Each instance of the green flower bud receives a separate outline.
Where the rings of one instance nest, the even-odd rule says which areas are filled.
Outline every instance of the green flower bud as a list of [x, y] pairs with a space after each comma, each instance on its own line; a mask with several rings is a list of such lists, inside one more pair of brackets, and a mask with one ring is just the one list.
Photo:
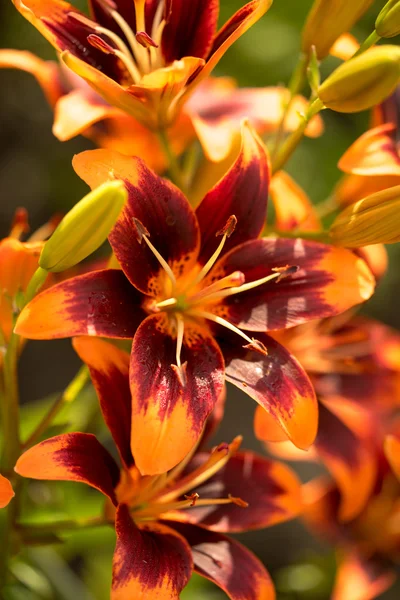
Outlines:
[[393, 37], [400, 34], [400, 0], [389, 0], [385, 6], [383, 7], [376, 20], [375, 25], [375, 30], [380, 37], [387, 38]]
[[39, 259], [39, 266], [47, 271], [56, 272], [61, 272], [79, 263], [102, 245], [116, 221], [127, 198], [127, 193], [122, 181], [111, 181], [103, 184], [88, 194], [67, 213], [44, 246]]
[[308, 55], [312, 46], [315, 46], [317, 58], [320, 60], [326, 57], [334, 43], [343, 33], [348, 32], [372, 4], [373, 0], [315, 0], [303, 29], [302, 38], [302, 50]]
[[387, 45], [372, 48], [355, 58], [349, 60], [338, 67], [322, 84], [318, 90], [318, 96], [326, 107], [339, 112], [349, 113], [362, 111], [380, 103], [393, 92], [400, 80], [400, 47], [392, 45]]

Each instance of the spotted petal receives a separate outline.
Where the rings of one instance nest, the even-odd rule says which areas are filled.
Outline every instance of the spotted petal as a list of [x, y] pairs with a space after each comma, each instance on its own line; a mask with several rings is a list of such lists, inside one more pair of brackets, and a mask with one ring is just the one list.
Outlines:
[[201, 246], [199, 260], [204, 264], [210, 257], [217, 247], [216, 233], [222, 229], [231, 215], [235, 215], [237, 219], [237, 225], [235, 230], [224, 246], [224, 253], [241, 243], [257, 237], [261, 232], [265, 224], [270, 170], [268, 157], [264, 145], [247, 121], [242, 125], [242, 144], [238, 158], [230, 169], [224, 176], [206, 195], [196, 210], [196, 215], [199, 222], [201, 234]]
[[110, 498], [116, 504], [114, 489], [118, 483], [120, 475], [119, 468], [110, 454], [98, 441], [94, 435], [85, 433], [69, 433], [50, 438], [34, 446], [21, 455], [14, 469], [20, 476], [42, 480], [58, 480], [82, 482], [97, 489]]
[[[245, 451], [236, 454], [230, 458], [226, 465], [211, 478], [201, 485], [194, 488], [195, 492], [199, 494], [200, 499], [212, 499], [233, 497], [238, 498], [248, 503], [248, 507], [240, 506], [236, 504], [199, 506], [174, 514], [168, 515], [169, 518], [200, 525], [209, 530], [224, 532], [238, 532], [267, 527], [292, 518], [298, 515], [301, 509], [300, 484], [293, 472], [286, 466], [281, 463], [269, 460], [249, 451]], [[209, 453], [198, 453], [188, 467], [188, 477], [190, 477], [190, 469], [194, 469], [207, 460]]]
[[187, 200], [179, 189], [147, 168], [143, 161], [137, 158], [126, 157], [107, 150], [96, 150], [82, 153], [75, 158], [73, 165], [77, 173], [93, 188], [106, 181], [117, 178], [124, 182], [129, 194], [127, 202], [109, 238], [115, 253], [124, 271], [132, 284], [145, 293], [153, 295], [164, 287], [166, 275], [159, 262], [143, 240], [139, 241], [134, 219], [138, 219], [149, 232], [149, 239], [161, 256], [171, 267], [175, 275], [181, 276], [190, 271], [196, 261], [199, 243], [199, 232], [195, 216]]
[[63, 282], [36, 296], [22, 311], [15, 329], [18, 334], [30, 339], [49, 339], [69, 337], [80, 335], [95, 335], [114, 338], [132, 338], [144, 315], [139, 303], [141, 295], [131, 285], [120, 270], [108, 269], [88, 273]]
[[191, 323], [186, 324], [181, 355], [181, 368], [177, 367], [176, 351], [177, 347], [176, 333], [172, 331], [166, 317], [162, 315], [154, 315], [147, 318], [139, 328], [133, 340], [130, 373], [132, 400], [132, 426], [131, 449], [137, 465], [142, 474], [157, 474], [169, 470], [185, 457], [197, 441], [202, 431], [206, 419], [211, 412], [223, 389], [223, 358], [217, 344], [206, 329]]
[[11, 484], [9, 480], [0, 474], [0, 508], [6, 507], [14, 496], [15, 495]]
[[90, 370], [92, 380], [98, 395], [103, 416], [116, 444], [122, 459], [128, 468], [134, 463], [130, 448], [131, 422], [131, 397], [129, 383], [129, 354], [121, 350], [112, 344], [96, 338], [82, 337], [73, 339], [74, 348], [82, 360], [86, 363]]
[[126, 505], [120, 505], [117, 510], [115, 523], [117, 539], [113, 562], [113, 574], [111, 600], [146, 600], [150, 598], [157, 600], [179, 600], [180, 593], [187, 584], [192, 573], [193, 564], [189, 545], [180, 534], [164, 525], [156, 523], [142, 524], [139, 529], [130, 517], [129, 510]]
[[195, 571], [202, 576], [212, 581], [224, 591], [231, 600], [275, 600], [275, 592], [273, 584], [269, 575], [262, 563], [246, 548], [241, 544], [219, 533], [208, 531], [192, 525], [174, 523], [174, 527], [190, 544], [193, 557]]
[[238, 270], [244, 274], [246, 283], [258, 280], [272, 274], [274, 268], [289, 266], [299, 266], [298, 271], [278, 282], [272, 281], [239, 294], [227, 297], [214, 311], [241, 328], [252, 331], [261, 331], [282, 329], [310, 320], [334, 315], [368, 299], [373, 293], [375, 281], [365, 262], [348, 250], [299, 239], [277, 239], [266, 238], [248, 242], [237, 247], [220, 260], [208, 276], [210, 283], [213, 277], [220, 278]]
[[[268, 354], [264, 356], [259, 353], [243, 348], [239, 340], [234, 338], [227, 338], [219, 341], [226, 363], [226, 379], [259, 403], [261, 407], [258, 411], [267, 412], [266, 417], [269, 421], [273, 420], [293, 442], [297, 446], [301, 448], [307, 448], [313, 443], [317, 431], [318, 415], [317, 402], [314, 390], [306, 373], [298, 362], [284, 347], [268, 336], [259, 333], [256, 338], [263, 343], [268, 350]], [[263, 427], [259, 426], [256, 430], [256, 434], [260, 439], [265, 439]]]

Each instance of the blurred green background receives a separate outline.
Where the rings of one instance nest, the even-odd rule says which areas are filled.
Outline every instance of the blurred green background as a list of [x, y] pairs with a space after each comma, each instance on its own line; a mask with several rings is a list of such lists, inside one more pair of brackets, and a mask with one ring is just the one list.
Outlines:
[[[85, 185], [74, 173], [71, 166], [72, 155], [93, 146], [83, 137], [61, 144], [51, 134], [52, 115], [39, 87], [32, 77], [22, 72], [0, 70], [0, 188], [1, 193], [0, 216], [1, 236], [7, 235], [12, 216], [17, 205], [28, 209], [33, 230], [56, 212], [66, 212], [87, 190]], [[114, 537], [113, 532], [102, 529], [66, 536], [66, 544], [42, 548], [31, 548], [12, 566], [17, 583], [5, 593], [7, 599], [104, 600], [108, 598]], [[298, 56], [300, 30], [313, 0], [276, 0], [267, 15], [233, 46], [218, 66], [215, 74], [235, 76], [241, 86], [263, 86], [287, 83]], [[293, 522], [264, 531], [239, 536], [265, 563], [275, 579], [279, 600], [324, 600], [329, 598], [334, 569], [334, 560], [331, 550], [312, 539], [299, 522]], [[316, 203], [328, 196], [339, 175], [336, 165], [342, 153], [368, 126], [368, 115], [340, 115], [325, 111], [323, 115], [326, 127], [325, 135], [317, 140], [305, 140], [288, 165], [290, 171]], [[26, 429], [31, 430], [53, 394], [65, 386], [78, 368], [79, 362], [71, 350], [69, 341], [57, 342], [29, 343], [21, 364], [21, 388]], [[101, 498], [93, 491], [74, 484], [44, 484], [37, 482], [30, 487], [31, 499], [54, 517], [89, 516], [100, 510]], [[17, 13], [10, 0], [0, 0], [0, 46], [30, 50], [43, 58], [54, 58], [54, 52], [47, 42]], [[399, 248], [393, 245], [390, 249], [390, 269], [373, 299], [364, 311], [400, 329], [400, 317], [396, 297], [400, 284], [400, 271], [397, 267], [400, 254]], [[226, 418], [216, 440], [230, 439], [239, 432], [245, 435], [245, 446], [262, 451], [252, 434], [253, 405], [249, 399], [230, 389]], [[60, 417], [59, 421], [68, 420], [70, 428], [93, 431], [104, 437], [93, 392], [87, 391], [83, 402], [79, 401], [79, 410]], [[226, 597], [213, 586], [196, 578], [182, 595], [183, 600], [215, 600]], [[374, 19], [384, 2], [377, 0], [353, 32], [362, 41], [373, 29]], [[221, 23], [243, 4], [242, 0], [221, 0]], [[381, 597], [394, 600], [400, 597], [400, 586]], [[303, 466], [299, 474], [306, 479], [313, 471]], [[76, 0], [75, 4], [84, 10], [85, 0]], [[45, 395], [47, 400], [38, 402]]]

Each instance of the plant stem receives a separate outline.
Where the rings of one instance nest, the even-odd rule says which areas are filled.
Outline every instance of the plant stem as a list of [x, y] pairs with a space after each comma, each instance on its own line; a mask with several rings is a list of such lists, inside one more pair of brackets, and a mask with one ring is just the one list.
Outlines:
[[167, 159], [168, 163], [168, 172], [173, 183], [175, 183], [181, 190], [186, 191], [186, 184], [184, 176], [182, 172], [178, 163], [177, 158], [171, 147], [166, 130], [160, 129], [158, 132], [158, 136], [163, 150]]
[[360, 47], [351, 58], [355, 58], [363, 53], [378, 42], [381, 38], [377, 33], [375, 29], [364, 41], [361, 45]]
[[324, 107], [321, 101], [318, 98], [311, 103], [298, 128], [287, 138], [274, 159], [272, 161], [272, 174], [273, 174], [282, 169], [302, 139], [306, 128], [311, 118], [321, 111]]
[[28, 448], [38, 441], [41, 436], [51, 424], [54, 419], [65, 405], [70, 403], [75, 400], [89, 379], [89, 371], [85, 364], [83, 365], [63, 393], [60, 394], [38, 425], [23, 445], [24, 450]]
[[27, 304], [37, 293], [41, 289], [47, 277], [48, 273], [44, 268], [38, 267], [31, 279], [26, 290], [25, 295], [25, 304]]
[[288, 85], [289, 94], [289, 98], [284, 107], [281, 119], [277, 130], [274, 144], [272, 152], [272, 157], [275, 157], [280, 145], [284, 130], [285, 122], [296, 95], [300, 92], [304, 85], [306, 78], [308, 62], [308, 56], [302, 53], [294, 70]]

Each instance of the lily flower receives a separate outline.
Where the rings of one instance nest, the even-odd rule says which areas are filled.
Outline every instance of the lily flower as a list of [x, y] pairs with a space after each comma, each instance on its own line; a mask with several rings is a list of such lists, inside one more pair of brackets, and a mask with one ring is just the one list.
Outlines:
[[244, 125], [242, 150], [232, 168], [207, 194], [195, 212], [180, 190], [154, 173], [139, 159], [126, 157], [104, 150], [89, 151], [75, 157], [74, 169], [93, 188], [110, 179], [122, 179], [128, 191], [128, 201], [109, 238], [114, 253], [122, 269], [107, 269], [70, 279], [37, 296], [21, 311], [16, 330], [21, 336], [34, 339], [49, 339], [85, 335], [133, 339], [130, 370], [134, 432], [132, 451], [141, 474], [156, 474], [169, 469], [182, 460], [198, 440], [205, 422], [222, 390], [224, 377], [262, 405], [296, 445], [305, 448], [313, 442], [317, 427], [317, 414], [314, 390], [298, 362], [277, 342], [264, 332], [285, 328], [310, 320], [339, 313], [369, 297], [373, 293], [374, 279], [365, 262], [348, 250], [298, 239], [258, 239], [265, 223], [269, 168], [264, 146], [248, 125]]
[[[310, 323], [274, 334], [276, 338], [295, 355], [310, 376], [319, 399], [319, 427], [315, 443], [307, 453], [296, 450], [290, 442], [279, 444], [268, 444], [268, 450], [278, 457], [285, 457], [291, 460], [318, 461], [324, 464], [332, 475], [340, 491], [341, 500], [338, 515], [341, 521], [348, 521], [356, 517], [364, 508], [376, 484], [377, 472], [376, 445], [382, 447], [382, 440], [374, 441], [380, 431], [385, 429], [400, 401], [400, 337], [398, 333], [385, 325], [370, 319], [342, 315], [335, 318]], [[262, 411], [256, 410], [255, 429], [258, 438], [264, 440], [276, 439], [276, 435]]]
[[157, 476], [143, 477], [138, 470], [131, 452], [130, 439], [137, 434], [131, 419], [131, 397], [129, 383], [129, 354], [102, 340], [83, 337], [74, 340], [75, 349], [88, 366], [98, 395], [103, 416], [114, 440], [120, 458], [121, 468], [95, 436], [85, 433], [69, 433], [50, 438], [29, 449], [19, 458], [15, 470], [22, 476], [36, 479], [78, 481], [96, 488], [106, 496], [105, 518], [115, 525], [117, 540], [113, 563], [112, 600], [140, 599], [154, 595], [160, 598], [177, 599], [194, 570], [223, 589], [232, 600], [273, 600], [275, 596], [272, 582], [265, 568], [250, 551], [224, 534], [266, 527], [296, 517], [301, 508], [300, 484], [289, 468], [275, 461], [268, 460], [248, 451], [239, 452], [240, 438], [236, 438], [231, 444], [220, 444], [210, 452], [193, 452], [172, 470]]
[[346, 206], [372, 194], [400, 184], [399, 120], [398, 111], [400, 96], [400, 86], [391, 96], [373, 110], [372, 127], [357, 139], [348, 149], [341, 158], [338, 164], [339, 168], [347, 174], [339, 183], [334, 192], [335, 199], [340, 206]]
[[[150, 130], [128, 113], [108, 103], [82, 79], [62, 64], [43, 60], [29, 52], [18, 50], [0, 49], [0, 68], [16, 68], [32, 74], [37, 80], [54, 112], [53, 134], [62, 142], [81, 134], [95, 142], [100, 147], [107, 148], [131, 156], [139, 156], [152, 168], [161, 173], [167, 167], [165, 154], [156, 133]], [[227, 77], [208, 77], [195, 90], [168, 131], [168, 136], [173, 152], [177, 155], [181, 154], [197, 136], [208, 159], [215, 162], [225, 160], [234, 148], [237, 152], [236, 142], [240, 135], [240, 123], [246, 116], [259, 134], [267, 134], [275, 131], [281, 121], [289, 90], [282, 87], [250, 88], [237, 88], [235, 81]], [[307, 104], [305, 98], [297, 96], [285, 121], [285, 130], [292, 131], [300, 125], [300, 116]], [[310, 121], [305, 133], [310, 137], [317, 137], [323, 132], [323, 123], [319, 114]]]
[[219, 0], [197, 0], [189, 6], [181, 0], [133, 0], [127, 3], [120, 0], [94, 0], [90, 1], [91, 19], [63, 0], [12, 0], [22, 15], [35, 26], [58, 51], [64, 64], [82, 78], [110, 104], [124, 110], [148, 128], [158, 130], [168, 128], [178, 115], [182, 106], [199, 83], [207, 77], [229, 47], [239, 37], [268, 10], [273, 0], [252, 0], [236, 12], [220, 30], [216, 32], [219, 6]]

